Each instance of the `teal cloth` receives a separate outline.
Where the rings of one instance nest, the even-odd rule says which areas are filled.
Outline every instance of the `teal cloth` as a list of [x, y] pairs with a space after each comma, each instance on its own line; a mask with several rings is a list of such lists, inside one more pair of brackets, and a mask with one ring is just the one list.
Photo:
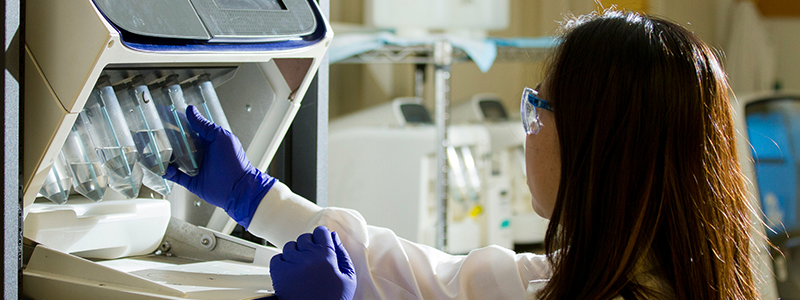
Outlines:
[[558, 41], [556, 37], [550, 36], [546, 36], [542, 37], [531, 38], [527, 37], [505, 38], [498, 38], [492, 37], [488, 39], [492, 41], [499, 47], [506, 47], [529, 48], [553, 48], [558, 45]]

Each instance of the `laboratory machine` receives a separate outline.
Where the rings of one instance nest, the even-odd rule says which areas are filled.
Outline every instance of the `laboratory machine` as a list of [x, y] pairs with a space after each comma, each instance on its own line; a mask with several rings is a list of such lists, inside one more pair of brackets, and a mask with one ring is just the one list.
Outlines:
[[800, 193], [797, 188], [800, 184], [800, 93], [768, 93], [747, 96], [738, 98], [743, 113], [749, 145], [739, 145], [748, 146], [745, 153], [740, 151], [745, 172], [756, 187], [753, 192], [760, 205], [766, 227], [766, 234], [769, 240], [778, 249], [771, 249], [770, 255], [778, 293], [782, 299], [794, 299], [800, 297], [800, 205]]
[[263, 171], [268, 167], [294, 117], [334, 35], [314, 0], [269, 0], [237, 1], [189, 0], [185, 1], [31, 0], [26, 3], [26, 23], [22, 181], [23, 185], [23, 244], [22, 294], [33, 299], [255, 299], [272, 294], [268, 260], [279, 250], [229, 236], [235, 223], [222, 211], [161, 177], [169, 164], [192, 176], [203, 166], [203, 146], [187, 121], [185, 111], [192, 104], [207, 118], [237, 134], [252, 164]]
[[493, 236], [497, 236], [496, 240], [507, 239], [506, 230], [511, 230], [511, 238], [516, 245], [539, 245], [543, 243], [549, 221], [541, 217], [533, 210], [531, 194], [527, 184], [525, 154], [525, 134], [520, 121], [516, 118], [511, 118], [502, 100], [498, 95], [490, 93], [480, 93], [451, 108], [451, 124], [472, 124], [485, 127], [489, 134], [491, 141], [491, 168], [487, 178], [488, 189], [492, 191], [487, 197], [497, 197], [499, 201], [488, 201], [492, 203], [507, 203], [510, 216], [510, 228], [494, 226], [489, 229], [497, 232]]
[[[329, 190], [329, 205], [354, 209], [360, 212], [368, 224], [392, 229], [399, 237], [435, 247], [438, 204], [436, 195], [438, 171], [436, 165], [436, 131], [429, 114], [419, 98], [398, 98], [390, 102], [331, 121], [329, 128], [329, 166], [328, 170]], [[482, 127], [468, 126], [449, 126], [447, 154], [449, 168], [448, 177], [447, 231], [446, 236], [448, 252], [462, 254], [487, 244], [485, 222], [496, 213], [491, 205], [487, 205], [485, 172], [490, 151], [489, 135]]]

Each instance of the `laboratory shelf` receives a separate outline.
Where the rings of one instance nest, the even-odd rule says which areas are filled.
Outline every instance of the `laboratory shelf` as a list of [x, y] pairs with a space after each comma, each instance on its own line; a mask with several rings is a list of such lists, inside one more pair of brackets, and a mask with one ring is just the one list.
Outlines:
[[[365, 52], [340, 60], [335, 63], [360, 64], [400, 63], [413, 64], [434, 64], [434, 44], [428, 45], [405, 46], [393, 45], [386, 45], [378, 49]], [[497, 54], [494, 62], [534, 62], [544, 60], [550, 48], [531, 47], [497, 46]], [[454, 46], [452, 56], [453, 63], [472, 61], [467, 53], [462, 49], [455, 47]]]

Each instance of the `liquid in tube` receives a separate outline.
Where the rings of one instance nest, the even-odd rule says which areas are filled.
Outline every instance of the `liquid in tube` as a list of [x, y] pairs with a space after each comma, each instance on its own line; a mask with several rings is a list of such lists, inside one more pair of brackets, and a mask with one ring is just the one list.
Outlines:
[[109, 147], [107, 148], [99, 148], [98, 152], [105, 163], [102, 165], [109, 176], [109, 186], [113, 189], [119, 192], [128, 198], [135, 198], [138, 194], [140, 190], [143, 176], [143, 170], [137, 163], [139, 154], [134, 147]]
[[85, 162], [69, 164], [73, 175], [73, 188], [82, 195], [96, 202], [103, 200], [108, 183], [108, 177], [105, 173], [100, 162]]
[[164, 129], [159, 129], [155, 130], [145, 130], [132, 132], [132, 136], [137, 147], [137, 150], [140, 151], [141, 157], [140, 162], [144, 168], [160, 176], [166, 173], [166, 168], [170, 161], [173, 151], [168, 140], [166, 132]]
[[72, 178], [68, 169], [62, 152], [59, 152], [50, 171], [45, 179], [44, 183], [40, 190], [40, 194], [51, 201], [58, 204], [63, 204], [67, 202], [69, 196]]

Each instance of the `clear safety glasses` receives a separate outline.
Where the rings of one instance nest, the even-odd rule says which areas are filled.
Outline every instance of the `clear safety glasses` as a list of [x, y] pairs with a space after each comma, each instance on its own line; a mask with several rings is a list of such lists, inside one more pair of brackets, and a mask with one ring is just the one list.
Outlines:
[[522, 96], [521, 103], [521, 117], [526, 134], [537, 134], [543, 125], [540, 120], [537, 108], [545, 109], [552, 112], [553, 108], [551, 104], [544, 100], [538, 97], [538, 91], [525, 86]]

